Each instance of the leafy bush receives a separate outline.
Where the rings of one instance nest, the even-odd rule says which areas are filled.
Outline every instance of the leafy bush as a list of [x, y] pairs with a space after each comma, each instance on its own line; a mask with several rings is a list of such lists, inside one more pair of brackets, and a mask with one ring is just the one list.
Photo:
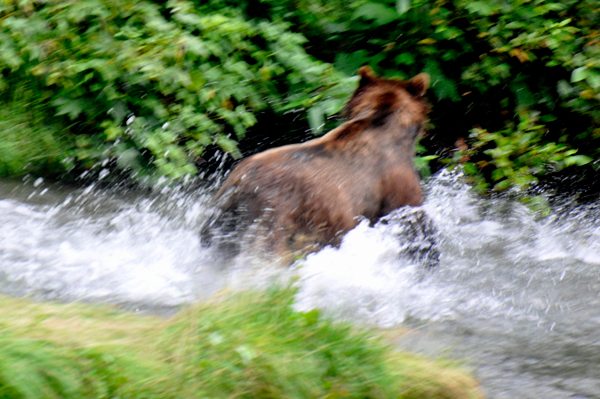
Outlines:
[[[538, 124], [535, 115], [524, 113], [518, 126], [491, 133], [484, 129], [476, 128], [471, 131], [472, 145], [471, 150], [456, 152], [454, 161], [460, 161], [463, 165], [463, 170], [474, 179], [476, 189], [483, 191], [488, 190], [490, 179], [493, 183], [493, 190], [501, 191], [511, 187], [524, 191], [534, 184], [538, 183], [538, 177], [561, 170], [572, 165], [581, 166], [591, 163], [591, 158], [585, 155], [578, 155], [576, 149], [570, 149], [564, 144], [559, 144], [542, 140], [547, 128], [543, 125]], [[481, 159], [476, 162], [471, 162], [471, 157]]]
[[0, 297], [0, 396], [4, 398], [35, 399], [40, 398], [232, 398], [304, 398], [327, 397], [368, 398], [479, 398], [484, 397], [472, 379], [446, 362], [434, 362], [395, 350], [374, 335], [343, 324], [332, 322], [315, 311], [300, 314], [292, 309], [294, 290], [277, 289], [266, 292], [249, 292], [223, 296], [209, 303], [195, 305], [171, 319], [126, 314], [98, 306], [40, 304]]
[[73, 155], [79, 167], [85, 169], [98, 168], [128, 170], [138, 177], [155, 168], [164, 176], [175, 178], [194, 173], [207, 146], [215, 144], [235, 157], [240, 156], [236, 143], [256, 121], [256, 114], [261, 111], [284, 112], [317, 104], [329, 115], [340, 110], [345, 92], [339, 76], [331, 66], [313, 60], [303, 49], [304, 37], [289, 31], [286, 24], [245, 20], [236, 9], [224, 9], [213, 13], [200, 12], [187, 0], [171, 0], [165, 3], [131, 0], [85, 0], [74, 2], [25, 0], [0, 3], [0, 88], [5, 104], [16, 99], [18, 86], [35, 92], [39, 111], [45, 115], [45, 121], [36, 126], [67, 132], [73, 141]]
[[[353, 81], [343, 77], [353, 75], [358, 67], [368, 63], [382, 75], [409, 77], [425, 70], [433, 78], [429, 96], [433, 105], [429, 135], [421, 144], [427, 153], [440, 156], [420, 159], [423, 167], [430, 161], [434, 169], [464, 158], [452, 156], [456, 139], [466, 138], [486, 183], [498, 190], [542, 179], [548, 171], [555, 170], [558, 157], [584, 156], [569, 169], [578, 174], [582, 168], [597, 169], [598, 162], [581, 162], [600, 159], [600, 0], [476, 0], [239, 0], [168, 1], [160, 2], [125, 0], [39, 1], [27, 0], [0, 4], [0, 88], [4, 104], [16, 101], [20, 87], [35, 93], [38, 116], [28, 129], [63, 132], [72, 151], [60, 157], [67, 160], [51, 167], [85, 169], [128, 170], [139, 176], [155, 169], [162, 175], [175, 178], [194, 173], [207, 149], [215, 145], [235, 156], [241, 155], [237, 143], [247, 133], [258, 138], [245, 146], [256, 146], [258, 141], [274, 142], [285, 131], [298, 132], [298, 126], [256, 123], [263, 111], [268, 119], [308, 108], [308, 122], [314, 134], [327, 131], [329, 117], [337, 112], [352, 89]], [[481, 146], [479, 132], [496, 132], [505, 137], [519, 138], [522, 115], [535, 115], [538, 130], [527, 151], [537, 164], [527, 172], [517, 163], [503, 166], [498, 154], [512, 152], [510, 140], [493, 141], [499, 151], [490, 151], [491, 141]], [[493, 180], [500, 175], [518, 175], [524, 178]], [[25, 129], [19, 136], [32, 135]]]
[[66, 172], [72, 167], [71, 156], [69, 149], [71, 145], [71, 139], [54, 125], [44, 123], [45, 115], [38, 108], [33, 94], [24, 90], [16, 90], [18, 99], [4, 103], [0, 108], [0, 176], [21, 176], [31, 172], [57, 177]]
[[[333, 63], [337, 69], [349, 75], [362, 65], [369, 64], [383, 75], [409, 77], [425, 70], [431, 75], [432, 85], [429, 95], [433, 104], [429, 137], [421, 143], [428, 149], [450, 159], [456, 139], [468, 137], [470, 130], [500, 132], [504, 136], [519, 137], [524, 131], [517, 128], [522, 114], [538, 115], [539, 123], [545, 126], [529, 145], [528, 152], [541, 163], [554, 164], [556, 155], [562, 151], [575, 151], [596, 160], [600, 158], [600, 27], [600, 0], [549, 1], [545, 0], [356, 0], [348, 2], [313, 0], [249, 0], [241, 3], [248, 15], [293, 23], [292, 28], [308, 37], [307, 50], [318, 58]], [[488, 169], [502, 162], [497, 156], [512, 149], [507, 148], [500, 151], [489, 151], [480, 154]], [[534, 181], [533, 173], [506, 169], [520, 166], [515, 164], [495, 173], [526, 174], [527, 181]], [[472, 152], [482, 151], [477, 133], [471, 138]], [[495, 184], [496, 190], [523, 183], [507, 178], [506, 183]], [[534, 172], [538, 179], [550, 168], [544, 167]], [[562, 149], [548, 152], [546, 146], [553, 143]], [[503, 140], [495, 143], [499, 150], [510, 141]], [[487, 183], [496, 182], [486, 170]], [[219, 6], [225, 0], [211, 0]]]

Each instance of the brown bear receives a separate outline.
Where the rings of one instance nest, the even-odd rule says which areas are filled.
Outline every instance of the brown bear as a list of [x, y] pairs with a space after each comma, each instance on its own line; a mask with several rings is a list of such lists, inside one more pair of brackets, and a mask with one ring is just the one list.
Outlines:
[[420, 74], [407, 81], [377, 77], [369, 66], [359, 69], [360, 82], [345, 109], [348, 121], [323, 136], [304, 143], [284, 146], [253, 155], [239, 163], [230, 174], [216, 196], [217, 213], [202, 229], [203, 243], [208, 244], [216, 238], [231, 249], [244, 240], [251, 240], [253, 247], [281, 256], [305, 254], [327, 245], [338, 245], [345, 234], [365, 218], [373, 224], [396, 209], [406, 206], [414, 207], [422, 205], [423, 197], [419, 179], [413, 165], [415, 141], [430, 108], [424, 96], [429, 84], [429, 75]]

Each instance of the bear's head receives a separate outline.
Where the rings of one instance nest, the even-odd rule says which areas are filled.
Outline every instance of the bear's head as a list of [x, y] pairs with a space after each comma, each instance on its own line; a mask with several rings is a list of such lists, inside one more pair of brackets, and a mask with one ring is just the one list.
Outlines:
[[377, 77], [369, 66], [364, 66], [359, 69], [360, 80], [359, 85], [345, 108], [345, 114], [348, 119], [368, 119], [374, 124], [384, 123], [391, 115], [396, 122], [405, 127], [418, 126], [424, 121], [429, 110], [429, 105], [424, 96], [431, 80], [428, 74], [422, 73], [407, 81], [393, 78], [389, 79]]

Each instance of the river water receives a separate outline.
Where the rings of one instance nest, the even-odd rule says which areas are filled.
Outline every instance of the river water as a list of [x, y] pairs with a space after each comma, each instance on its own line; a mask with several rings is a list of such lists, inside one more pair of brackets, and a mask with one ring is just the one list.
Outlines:
[[136, 191], [95, 187], [75, 188], [32, 179], [21, 181], [0, 180], [0, 291], [13, 295], [29, 295], [43, 300], [80, 301], [114, 303], [129, 309], [170, 312], [225, 287], [261, 286], [293, 275], [298, 277], [297, 308], [302, 309], [320, 308], [333, 316], [387, 328], [407, 325], [411, 331], [398, 338], [397, 344], [408, 350], [461, 360], [481, 382], [489, 398], [600, 398], [600, 209], [593, 205], [578, 205], [566, 200], [552, 208], [552, 214], [542, 219], [521, 204], [505, 198], [483, 199], [471, 193], [460, 177], [444, 171], [426, 184], [427, 200], [423, 208], [440, 229], [441, 264], [431, 272], [397, 257], [400, 244], [390, 232], [394, 225], [371, 228], [363, 223], [346, 236], [340, 248], [326, 248], [288, 269], [271, 267], [247, 255], [224, 268], [211, 251], [200, 247], [198, 228], [208, 214], [211, 192], [178, 187]]

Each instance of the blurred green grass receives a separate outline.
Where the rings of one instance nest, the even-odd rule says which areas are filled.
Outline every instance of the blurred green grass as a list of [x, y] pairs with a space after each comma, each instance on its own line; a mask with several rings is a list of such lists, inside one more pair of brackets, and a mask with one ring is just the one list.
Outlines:
[[316, 311], [301, 313], [292, 310], [294, 289], [286, 288], [260, 292], [224, 293], [207, 302], [191, 306], [170, 319], [132, 314], [97, 305], [37, 303], [22, 299], [0, 297], [0, 398], [207, 398], [483, 398], [475, 381], [463, 371], [446, 362], [429, 360], [394, 349], [375, 333], [324, 318]]

